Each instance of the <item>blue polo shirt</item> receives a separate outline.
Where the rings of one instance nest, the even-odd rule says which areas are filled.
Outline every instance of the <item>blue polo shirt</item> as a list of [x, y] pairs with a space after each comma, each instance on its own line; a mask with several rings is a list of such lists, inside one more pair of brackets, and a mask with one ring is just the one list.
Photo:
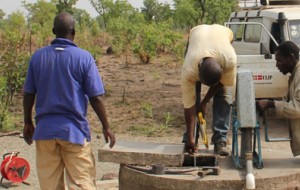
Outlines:
[[36, 93], [36, 98], [35, 107], [36, 113], [35, 117], [36, 127], [33, 138], [35, 140], [40, 140], [61, 139], [76, 144], [84, 144], [84, 140], [90, 141], [91, 137], [89, 125], [87, 118], [88, 97], [94, 97], [105, 93], [102, 81], [95, 63], [94, 59], [89, 52], [79, 48], [70, 40], [59, 38], [55, 38], [50, 45], [36, 51], [31, 58], [24, 86], [24, 91], [28, 93]]

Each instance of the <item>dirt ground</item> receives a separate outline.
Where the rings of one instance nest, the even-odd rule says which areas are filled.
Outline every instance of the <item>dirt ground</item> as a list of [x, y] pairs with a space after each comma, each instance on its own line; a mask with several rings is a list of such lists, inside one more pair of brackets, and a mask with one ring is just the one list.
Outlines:
[[[97, 64], [106, 89], [105, 102], [108, 117], [110, 125], [116, 136], [117, 140], [122, 140], [152, 142], [181, 143], [181, 137], [185, 129], [183, 113], [183, 109], [181, 101], [180, 80], [180, 74], [182, 62], [175, 59], [175, 56], [164, 54], [152, 60], [150, 64], [141, 64], [138, 59], [132, 56], [128, 58], [127, 63], [124, 58], [114, 55], [103, 55], [98, 59]], [[10, 189], [27, 189], [33, 190], [39, 188], [35, 165], [35, 145], [29, 146], [17, 135], [0, 137], [0, 155], [15, 151], [20, 152], [19, 156], [27, 160], [31, 167], [31, 173], [26, 181], [31, 184], [28, 186], [22, 184], [14, 186]], [[101, 131], [101, 125], [97, 117], [89, 106], [88, 116], [92, 130], [92, 142], [96, 161], [97, 159], [97, 149], [105, 144]], [[104, 175], [112, 173], [112, 176], [117, 176], [119, 168], [119, 164], [97, 162], [97, 181], [101, 181]], [[11, 109], [15, 112], [18, 118], [22, 118], [22, 96], [20, 94], [15, 97], [15, 106]], [[208, 107], [208, 112], [206, 118], [209, 126], [210, 122], [210, 113]], [[15, 124], [22, 127], [22, 119]], [[4, 179], [5, 185], [9, 183]]]
[[[127, 65], [124, 60], [112, 55], [105, 55], [98, 60], [98, 65], [106, 90], [106, 106], [111, 127], [118, 134], [127, 134], [135, 136], [158, 137], [181, 136], [185, 129], [185, 125], [182, 105], [181, 100], [180, 77], [182, 62], [177, 60], [171, 55], [165, 54], [157, 57], [149, 64], [140, 64], [139, 60], [133, 57], [129, 57]], [[90, 120], [93, 127], [98, 125], [98, 120], [91, 111]], [[211, 110], [208, 105], [206, 118], [209, 126], [211, 118]], [[203, 88], [203, 95], [208, 88]]]

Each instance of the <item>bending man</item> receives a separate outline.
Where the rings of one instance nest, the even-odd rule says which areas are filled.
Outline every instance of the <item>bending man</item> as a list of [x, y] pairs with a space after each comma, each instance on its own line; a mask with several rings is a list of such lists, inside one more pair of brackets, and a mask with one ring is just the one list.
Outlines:
[[[236, 55], [231, 43], [233, 39], [233, 33], [228, 27], [215, 24], [213, 25], [200, 25], [191, 29], [189, 37], [189, 41], [181, 75], [182, 100], [184, 107], [184, 112], [186, 124], [186, 132], [183, 141], [186, 145], [186, 151], [192, 153], [197, 150], [197, 146], [194, 135], [195, 123], [196, 122], [195, 117], [197, 112], [201, 112], [205, 115], [207, 102], [213, 97], [213, 135], [211, 139], [214, 145], [214, 152], [222, 156], [226, 156], [230, 153], [226, 146], [227, 138], [227, 134], [229, 127], [229, 120], [231, 97], [230, 86], [235, 86], [236, 72]], [[200, 86], [203, 84], [210, 87], [202, 101], [196, 107], [196, 83]]]

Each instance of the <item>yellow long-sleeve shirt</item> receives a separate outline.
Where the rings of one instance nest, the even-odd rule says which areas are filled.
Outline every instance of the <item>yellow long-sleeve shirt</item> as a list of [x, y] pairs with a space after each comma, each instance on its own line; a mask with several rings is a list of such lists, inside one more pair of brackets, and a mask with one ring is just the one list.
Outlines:
[[220, 82], [225, 86], [234, 86], [236, 78], [236, 55], [234, 50], [231, 44], [233, 38], [233, 34], [231, 30], [224, 26], [216, 24], [211, 25], [200, 25], [195, 27], [191, 29], [189, 37], [189, 44], [183, 66], [182, 67], [181, 79], [182, 99], [184, 108], [188, 108], [192, 107], [195, 103], [195, 85], [198, 80], [199, 82], [199, 75], [198, 64], [201, 64], [203, 58], [208, 57], [214, 58], [220, 65], [223, 70], [223, 73]]

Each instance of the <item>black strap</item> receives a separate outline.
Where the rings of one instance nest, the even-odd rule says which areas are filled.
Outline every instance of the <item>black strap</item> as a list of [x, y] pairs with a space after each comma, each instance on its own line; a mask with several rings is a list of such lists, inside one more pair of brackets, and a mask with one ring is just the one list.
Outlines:
[[[195, 114], [197, 118], [197, 114], [199, 110], [199, 108], [201, 101], [201, 83], [202, 82], [198, 81], [197, 80], [195, 88], [196, 94], [195, 110]], [[200, 127], [198, 121], [197, 123], [196, 135], [196, 139], [195, 143], [196, 145], [198, 144], [198, 140], [200, 135], [199, 133], [200, 131]]]
[[201, 101], [201, 83], [202, 82], [198, 81], [197, 80], [195, 89], [196, 93], [196, 100], [195, 105], [196, 111], [199, 106]]

